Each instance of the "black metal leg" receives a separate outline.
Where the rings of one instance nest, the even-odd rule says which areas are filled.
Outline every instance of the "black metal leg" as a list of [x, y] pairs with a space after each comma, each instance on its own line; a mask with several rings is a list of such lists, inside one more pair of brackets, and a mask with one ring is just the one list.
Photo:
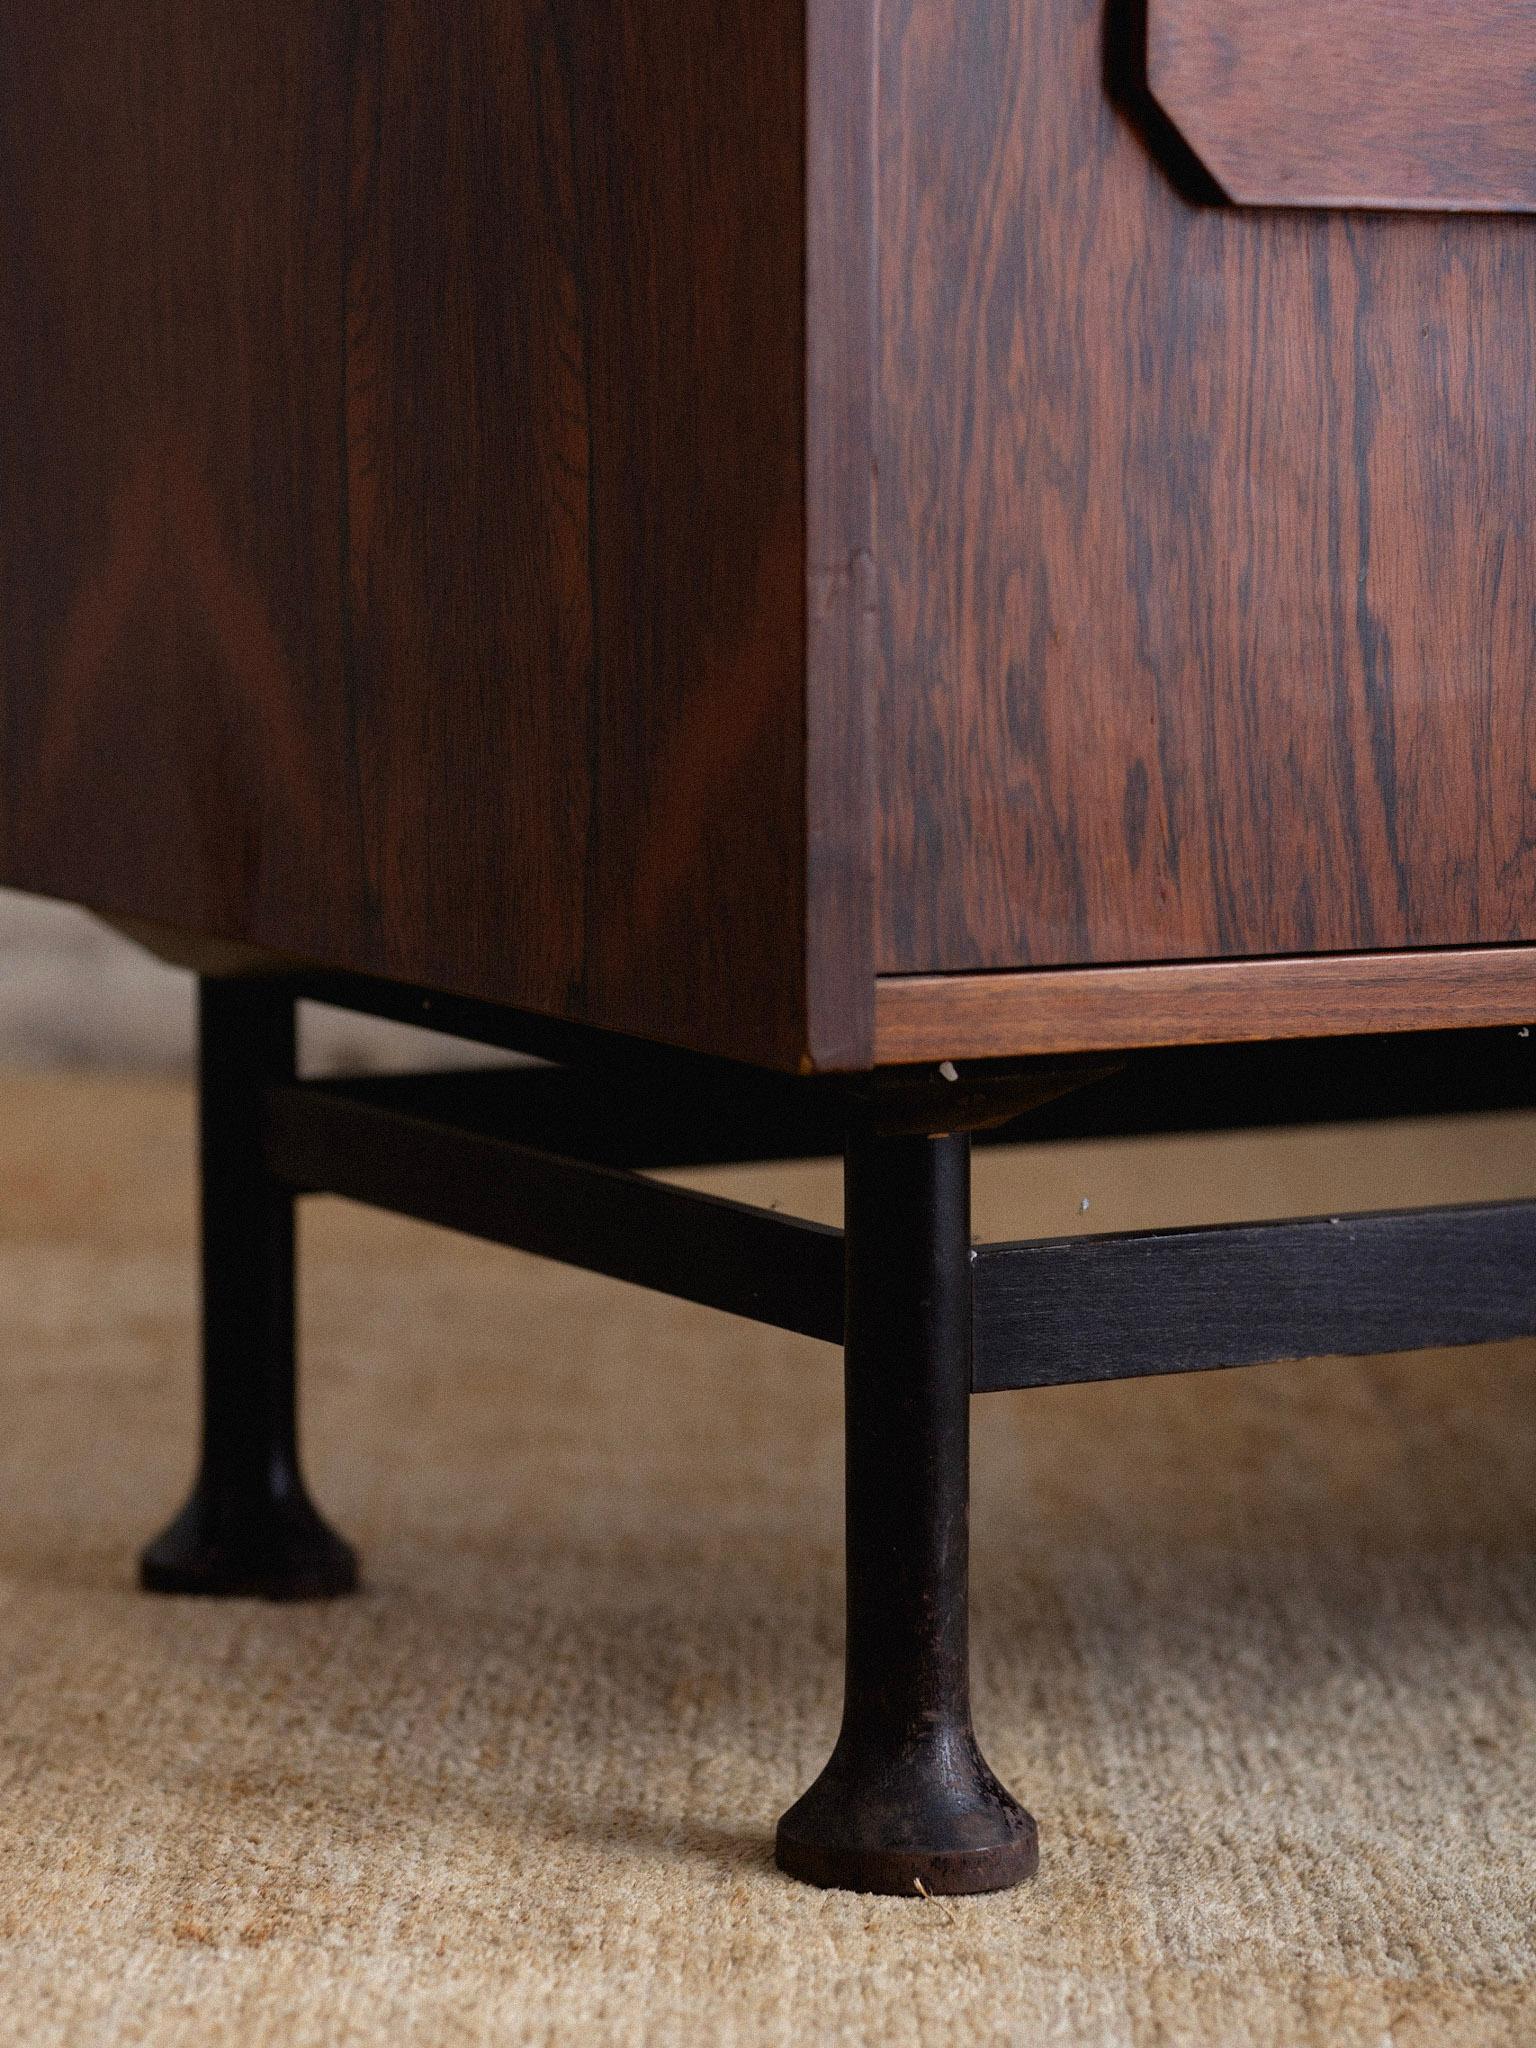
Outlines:
[[848, 1143], [846, 1189], [847, 1650], [844, 1715], [836, 1748], [820, 1778], [779, 1823], [776, 1858], [786, 1872], [819, 1885], [882, 1893], [966, 1893], [1004, 1888], [1034, 1873], [1038, 1858], [1035, 1824], [992, 1774], [977, 1746], [970, 1715], [967, 1600], [971, 1306], [968, 1138], [858, 1135]]
[[294, 1075], [295, 1014], [291, 991], [263, 981], [203, 980], [200, 990], [200, 1087], [202, 1198], [203, 1366], [202, 1450], [199, 1474], [187, 1505], [141, 1559], [141, 1581], [149, 1591], [301, 1599], [349, 1593], [357, 1583], [356, 1556], [319, 1516], [303, 1485], [295, 1435], [294, 1199], [264, 1169], [261, 1140], [263, 1088]]

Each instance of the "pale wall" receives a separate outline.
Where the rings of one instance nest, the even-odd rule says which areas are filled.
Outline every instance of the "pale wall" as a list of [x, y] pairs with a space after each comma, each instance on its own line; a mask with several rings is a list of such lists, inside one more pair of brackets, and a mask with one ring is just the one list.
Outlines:
[[[168, 967], [79, 910], [0, 889], [0, 1066], [105, 1067], [181, 1070], [190, 1066], [193, 1028], [193, 978]], [[306, 1068], [313, 1071], [477, 1062], [495, 1057], [442, 1036], [306, 1006], [301, 1027]]]

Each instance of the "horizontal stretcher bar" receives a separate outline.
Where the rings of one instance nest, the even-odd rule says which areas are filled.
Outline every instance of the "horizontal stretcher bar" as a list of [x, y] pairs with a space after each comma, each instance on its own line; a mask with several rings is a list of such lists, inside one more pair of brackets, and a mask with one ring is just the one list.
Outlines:
[[[1536, 1201], [983, 1245], [973, 1250], [973, 1387], [991, 1391], [1251, 1365], [1316, 1355], [1354, 1355], [1466, 1344], [1536, 1334]], [[844, 1247], [840, 1230], [653, 1179], [613, 1159], [660, 1152], [670, 1163], [730, 1156], [720, 1129], [708, 1145], [642, 1143], [655, 1110], [641, 1104], [629, 1133], [599, 1115], [571, 1116], [574, 1077], [538, 1071], [498, 1076], [274, 1085], [265, 1096], [264, 1159], [277, 1181], [296, 1192], [331, 1193], [833, 1343], [842, 1342]], [[767, 1129], [748, 1123], [746, 1153], [771, 1156]], [[584, 1138], [600, 1157], [577, 1156]]]
[[530, 1147], [494, 1132], [469, 1129], [331, 1086], [300, 1083], [275, 1086], [267, 1092], [264, 1151], [268, 1171], [295, 1192], [330, 1193], [803, 1334], [841, 1344], [843, 1325], [843, 1242], [840, 1230], [660, 1182], [638, 1173]]
[[1329, 1355], [1362, 1355], [1484, 1342], [1536, 1334], [1536, 1202], [1525, 1201], [985, 1246], [974, 1252], [973, 1387], [985, 1391], [1183, 1372]]

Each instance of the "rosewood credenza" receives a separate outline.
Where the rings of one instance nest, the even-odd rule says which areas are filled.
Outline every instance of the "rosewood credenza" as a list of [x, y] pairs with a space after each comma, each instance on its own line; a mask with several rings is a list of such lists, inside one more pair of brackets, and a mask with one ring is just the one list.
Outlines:
[[[1528, 1102], [1536, 981], [1536, 7], [1528, 0], [786, 0], [0, 0], [0, 883], [85, 904], [202, 974], [205, 1341], [204, 1465], [188, 1509], [144, 1559], [152, 1589], [299, 1596], [346, 1590], [356, 1566], [303, 1491], [294, 1427], [293, 1202], [327, 1188], [847, 1344], [849, 1485], [849, 1704], [832, 1764], [780, 1826], [780, 1862], [812, 1881], [898, 1891], [997, 1887], [1035, 1867], [1034, 1825], [988, 1773], [969, 1729], [964, 1581], [971, 1391], [1536, 1332], [1536, 1220], [1524, 1204], [1001, 1247], [969, 1242], [969, 1139], [1339, 1119]], [[307, 995], [433, 1023], [554, 1063], [464, 1077], [316, 1083], [294, 1078], [293, 1005]], [[845, 1150], [846, 1233], [682, 1192], [646, 1167]]]

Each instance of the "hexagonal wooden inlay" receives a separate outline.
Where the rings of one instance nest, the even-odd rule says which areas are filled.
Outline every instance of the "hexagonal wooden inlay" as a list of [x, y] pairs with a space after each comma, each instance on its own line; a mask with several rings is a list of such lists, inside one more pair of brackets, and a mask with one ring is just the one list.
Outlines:
[[1153, 95], [1221, 188], [1235, 202], [1255, 205], [1526, 212], [1536, 210], [1536, 0], [1148, 0], [1148, 80]]

